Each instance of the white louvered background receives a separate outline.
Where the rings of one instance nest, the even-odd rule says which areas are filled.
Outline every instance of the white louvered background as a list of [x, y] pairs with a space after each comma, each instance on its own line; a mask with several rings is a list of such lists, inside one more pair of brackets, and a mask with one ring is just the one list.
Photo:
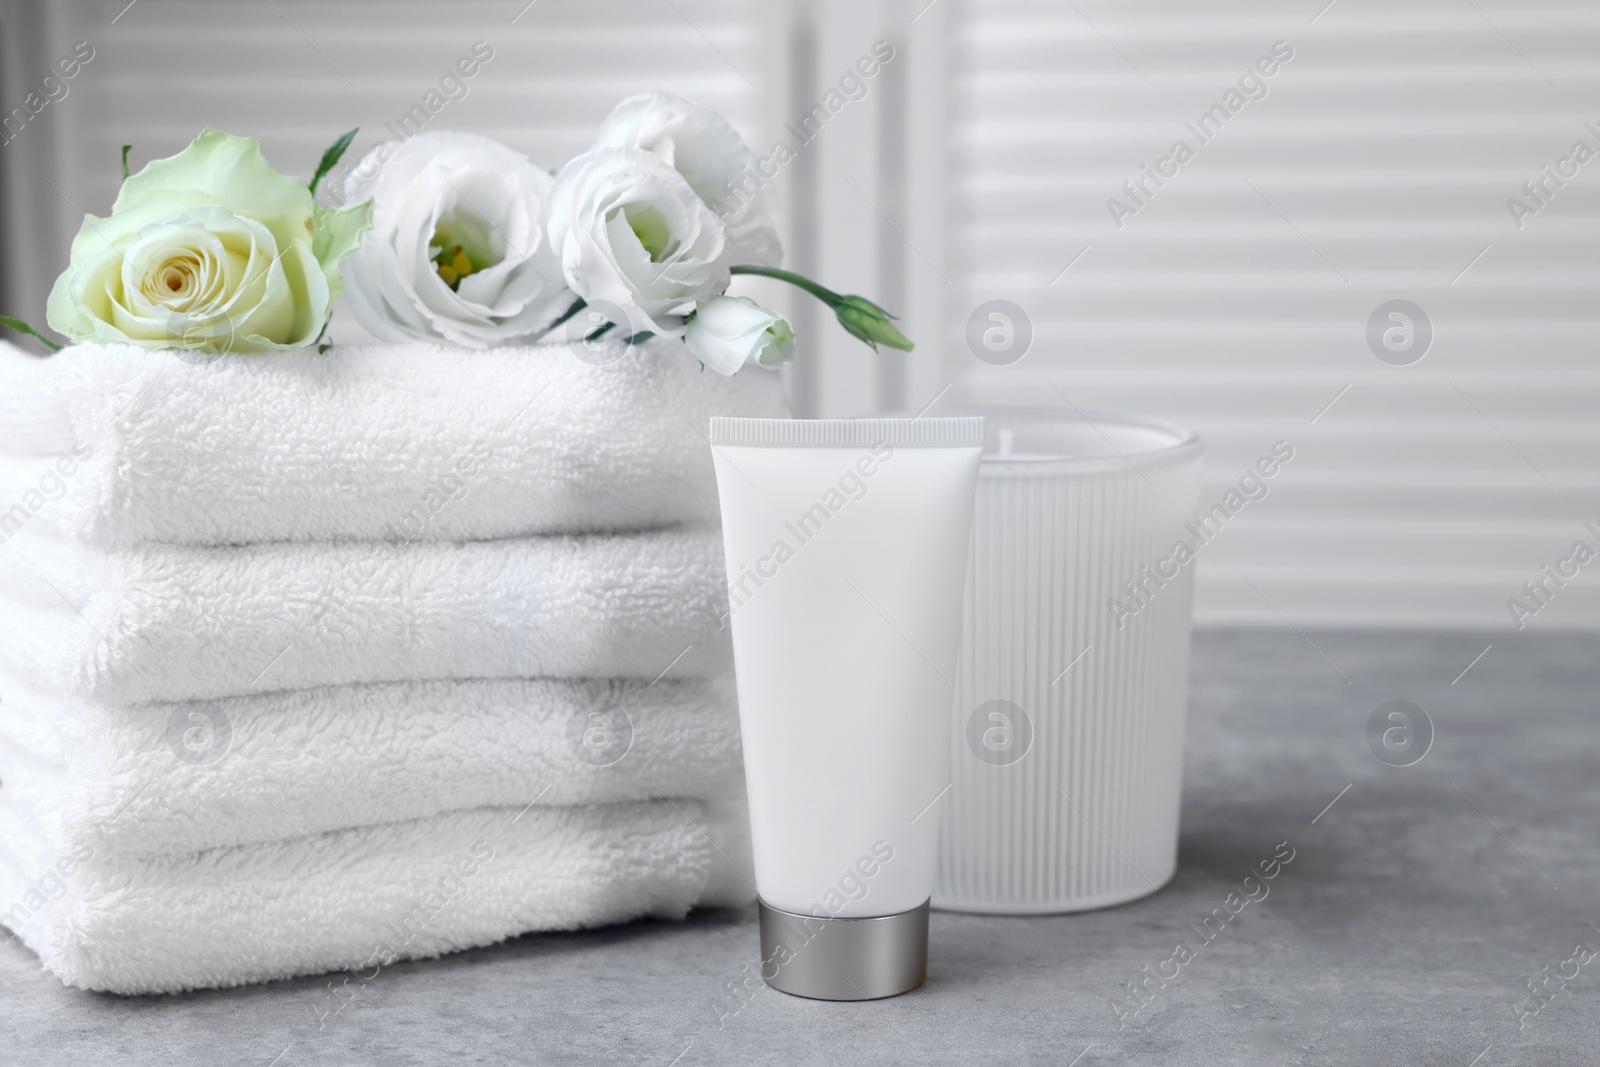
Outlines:
[[[784, 206], [798, 177], [815, 189], [815, 213], [790, 234], [793, 261], [840, 288], [902, 301], [918, 352], [875, 362], [821, 317], [808, 319], [795, 397], [809, 415], [923, 404], [951, 381], [950, 401], [1060, 405], [1166, 417], [1198, 428], [1208, 442], [1208, 504], [1280, 438], [1297, 456], [1200, 556], [1196, 605], [1202, 622], [1509, 627], [1507, 601], [1600, 519], [1600, 160], [1591, 163], [1519, 231], [1505, 207], [1522, 186], [1600, 124], [1600, 6], [1589, 0], [1216, 0], [1205, 5], [1163, 0], [555, 0], [446, 3], [272, 0], [73, 0], [49, 6], [40, 67], [84, 37], [99, 53], [63, 100], [5, 153], [53, 153], [48, 171], [77, 208], [104, 213], [116, 190], [118, 145], [134, 143], [133, 164], [177, 150], [206, 122], [257, 136], [282, 170], [307, 173], [333, 135], [360, 124], [359, 154], [480, 38], [497, 50], [463, 101], [448, 104], [433, 125], [495, 135], [552, 168], [586, 146], [610, 105], [626, 94], [665, 86], [722, 109], [761, 151], [880, 37], [893, 37], [900, 56], [775, 183]], [[1278, 39], [1292, 43], [1296, 58], [1119, 231], [1105, 201], [1158, 157]], [[34, 317], [80, 215], [43, 184], [19, 202], [59, 219], [60, 236], [17, 231], [24, 276], [8, 282]], [[1032, 351], [1012, 367], [979, 364], [963, 340], [968, 313], [992, 297], [1021, 304], [1036, 328]], [[1408, 368], [1381, 364], [1365, 346], [1365, 321], [1379, 304], [1400, 297], [1422, 305], [1436, 330], [1431, 352]], [[1599, 562], [1528, 624], [1600, 628]], [[896, 189], [881, 144], [904, 124], [906, 188]], [[32, 82], [26, 55], [6, 77], [12, 87]], [[342, 311], [334, 335], [359, 336]]]
[[[1506, 600], [1600, 521], [1600, 163], [1594, 160], [1519, 231], [1505, 202], [1580, 139], [1600, 148], [1585, 119], [1600, 125], [1600, 4], [1577, 2], [1336, 0], [1250, 2], [952, 0], [945, 21], [949, 77], [946, 368], [965, 393], [980, 402], [1061, 403], [1057, 389], [1082, 408], [1157, 415], [1197, 427], [1208, 444], [1207, 505], [1278, 439], [1290, 441], [1297, 456], [1200, 556], [1197, 617], [1212, 622], [1510, 627]], [[1105, 202], [1180, 137], [1196, 142], [1183, 125], [1212, 105], [1275, 40], [1289, 40], [1296, 56], [1268, 81], [1269, 96], [1250, 103], [1119, 231]], [[1028, 311], [1036, 334], [1030, 354], [1010, 367], [988, 367], [970, 356], [962, 336], [968, 312], [989, 298], [1010, 299]], [[1381, 302], [1411, 299], [1431, 316], [1436, 338], [1423, 361], [1401, 368], [1379, 362], [1365, 344], [1366, 319]], [[1599, 626], [1600, 562], [1593, 563], [1527, 626]]]

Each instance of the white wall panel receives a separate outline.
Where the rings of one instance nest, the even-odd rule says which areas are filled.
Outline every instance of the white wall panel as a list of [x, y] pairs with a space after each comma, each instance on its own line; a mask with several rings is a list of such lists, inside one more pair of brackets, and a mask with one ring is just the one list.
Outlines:
[[[134, 143], [133, 164], [178, 150], [204, 122], [259, 137], [280, 168], [307, 172], [333, 135], [360, 124], [359, 155], [479, 39], [496, 55], [435, 125], [487, 132], [553, 168], [588, 144], [601, 117], [620, 96], [664, 86], [722, 109], [762, 153], [878, 39], [892, 40], [897, 56], [774, 181], [795, 263], [832, 285], [896, 302], [919, 349], [909, 357], [867, 352], [806, 305], [769, 286], [762, 297], [799, 311], [804, 337], [793, 393], [806, 414], [845, 414], [942, 402], [1053, 404], [1153, 415], [1196, 426], [1209, 444], [1208, 503], [1278, 439], [1293, 443], [1295, 458], [1201, 555], [1196, 611], [1204, 622], [1507, 627], [1509, 599], [1600, 518], [1600, 158], [1584, 166], [1519, 228], [1506, 204], [1581, 139], [1600, 153], [1600, 6], [1586, 0], [1212, 0], [870, 0], [570, 0], [371, 3], [351, 0], [73, 0], [43, 8], [3, 5], [3, 87], [15, 96], [39, 66], [86, 38], [98, 52], [71, 90], [5, 151], [9, 287], [35, 318], [82, 210], [105, 212], [116, 190], [118, 146]], [[1024, 307], [1035, 333], [1029, 354], [1007, 367], [979, 363], [963, 338], [973, 308], [997, 297]], [[1393, 298], [1419, 303], [1435, 330], [1428, 355], [1407, 367], [1380, 362], [1365, 341], [1368, 316]], [[1295, 53], [1204, 146], [1186, 128], [1280, 40]], [[1183, 137], [1198, 153], [1118, 227], [1106, 203]], [[1562, 589], [1530, 627], [1600, 625], [1600, 565]], [[355, 340], [359, 331], [341, 314], [334, 333]]]
[[[1255, 2], [956, 0], [946, 5], [947, 260], [953, 283], [942, 336], [945, 374], [964, 398], [994, 403], [1052, 403], [1062, 392], [1083, 408], [1152, 414], [1195, 426], [1208, 441], [1208, 503], [1277, 439], [1291, 441], [1297, 456], [1201, 555], [1196, 612], [1205, 622], [1509, 627], [1508, 597], [1569, 546], [1600, 516], [1600, 244], [1600, 159], [1582, 167], [1519, 229], [1505, 202], [1581, 139], [1599, 152], [1600, 64], [1600, 6], [1577, 2]], [[969, 353], [962, 333], [970, 310], [992, 297], [1015, 301], [1036, 331], [1030, 353], [1011, 366], [986, 366]], [[1396, 297], [1422, 306], [1436, 333], [1426, 357], [1407, 367], [1380, 362], [1364, 339], [1369, 314]], [[1295, 55], [1204, 145], [1186, 128], [1280, 40]], [[1197, 154], [1117, 227], [1106, 202], [1183, 137]], [[1600, 575], [1583, 573], [1528, 625], [1600, 627]]]

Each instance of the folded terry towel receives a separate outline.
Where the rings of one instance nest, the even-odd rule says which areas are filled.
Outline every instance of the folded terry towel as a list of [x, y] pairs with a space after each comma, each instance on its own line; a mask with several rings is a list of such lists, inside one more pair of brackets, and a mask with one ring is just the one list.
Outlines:
[[328, 356], [313, 351], [221, 359], [197, 366], [173, 353], [122, 346], [76, 345], [44, 361], [0, 343], [0, 456], [86, 456], [55, 469], [56, 460], [7, 465], [0, 482], [0, 542], [23, 522], [53, 524], [104, 548], [136, 543], [225, 544], [281, 540], [474, 540], [558, 532], [623, 531], [716, 518], [717, 498], [705, 433], [710, 415], [780, 416], [788, 412], [778, 376], [758, 370], [729, 378], [704, 370], [679, 342], [659, 339], [629, 348], [603, 349], [603, 367], [582, 346], [544, 345], [473, 351], [423, 344], [336, 347]]
[[716, 530], [693, 529], [622, 535], [535, 538], [469, 543], [360, 544], [286, 543], [205, 548], [149, 544], [107, 554], [27, 529], [0, 549], [0, 669], [37, 689], [108, 704], [197, 699], [360, 682], [476, 678], [709, 676], [728, 672], [732, 657], [722, 619], [726, 598], [721, 541]]
[[741, 905], [753, 898], [743, 803], [672, 800], [575, 808], [486, 808], [252, 846], [138, 860], [103, 858], [80, 842], [49, 842], [25, 807], [0, 788], [0, 922], [17, 933], [51, 971], [69, 985], [130, 995], [232, 985], [331, 971], [353, 971], [346, 992], [376, 978], [383, 964], [495, 943], [526, 932], [585, 928], [643, 917], [680, 918], [694, 905]]
[[65, 836], [102, 852], [149, 856], [260, 842], [486, 806], [560, 806], [680, 797], [703, 798], [736, 794], [742, 787], [737, 709], [731, 680], [581, 681], [515, 679], [371, 684], [274, 693], [197, 703], [168, 703], [116, 708], [40, 696], [12, 683], [0, 687], [0, 781], [38, 802]]

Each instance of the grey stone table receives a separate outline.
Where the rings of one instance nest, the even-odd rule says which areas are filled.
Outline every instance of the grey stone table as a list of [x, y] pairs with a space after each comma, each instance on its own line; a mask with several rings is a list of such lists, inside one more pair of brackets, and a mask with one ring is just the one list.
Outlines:
[[[315, 1016], [328, 991], [321, 978], [174, 997], [124, 999], [64, 990], [17, 944], [0, 949], [0, 1063], [99, 1065], [500, 1064], [1044, 1064], [1084, 1067], [1107, 1064], [1431, 1064], [1468, 1066], [1600, 1064], [1600, 958], [1578, 963], [1600, 940], [1600, 640], [1590, 637], [1211, 632], [1197, 638], [1179, 871], [1170, 886], [1139, 902], [1094, 913], [1033, 919], [934, 914], [928, 983], [897, 1000], [847, 1005], [804, 1001], [766, 990], [732, 993], [757, 957], [753, 911], [698, 913], [682, 924], [644, 923], [578, 935], [535, 936], [441, 960], [390, 967], [320, 1030]], [[1398, 697], [1421, 705], [1436, 730], [1431, 752], [1412, 767], [1386, 766], [1368, 748], [1365, 725], [1377, 706]], [[1254, 866], [1287, 840], [1295, 853], [1261, 902], [1251, 904], [1207, 943], [1194, 931]], [[1136, 999], [1127, 986], [1166, 965], [1180, 939], [1197, 948], [1175, 977]]]

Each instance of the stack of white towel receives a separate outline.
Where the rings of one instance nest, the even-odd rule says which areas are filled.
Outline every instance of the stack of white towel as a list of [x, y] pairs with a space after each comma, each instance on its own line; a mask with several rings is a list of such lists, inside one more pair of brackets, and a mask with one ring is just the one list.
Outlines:
[[68, 984], [127, 993], [168, 991], [372, 966], [496, 941], [526, 931], [575, 928], [749, 900], [747, 844], [714, 480], [704, 430], [711, 414], [783, 415], [776, 376], [707, 374], [677, 343], [654, 341], [597, 366], [558, 346], [466, 352], [416, 344], [190, 362], [173, 353], [83, 345], [46, 360], [0, 350], [0, 920]]

